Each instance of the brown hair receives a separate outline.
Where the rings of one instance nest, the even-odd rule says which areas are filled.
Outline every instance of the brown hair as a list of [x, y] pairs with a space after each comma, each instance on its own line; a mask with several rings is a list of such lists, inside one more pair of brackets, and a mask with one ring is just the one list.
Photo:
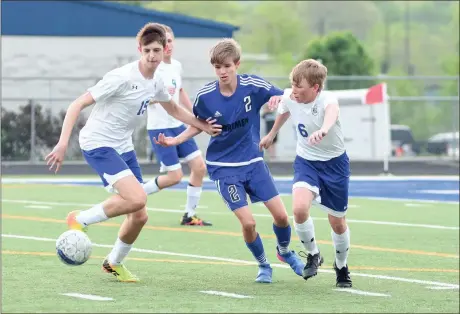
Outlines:
[[295, 66], [292, 70], [290, 74], [290, 80], [292, 84], [299, 85], [304, 78], [312, 88], [315, 84], [319, 84], [319, 91], [324, 87], [324, 82], [327, 76], [327, 67], [317, 61], [313, 59], [308, 59], [302, 61]]
[[166, 33], [170, 33], [173, 37], [175, 37], [174, 33], [171, 27], [167, 25], [163, 24], [161, 24], [164, 28]]
[[166, 31], [164, 26], [158, 23], [146, 23], [148, 24], [144, 25], [138, 33], [136, 37], [137, 40], [140, 45], [143, 46], [151, 44], [153, 42], [157, 42], [161, 44], [164, 48], [166, 45]]
[[230, 57], [235, 64], [240, 60], [241, 56], [241, 48], [239, 44], [233, 39], [229, 38], [225, 38], [221, 40], [215, 45], [211, 48], [210, 53], [210, 64], [222, 64]]

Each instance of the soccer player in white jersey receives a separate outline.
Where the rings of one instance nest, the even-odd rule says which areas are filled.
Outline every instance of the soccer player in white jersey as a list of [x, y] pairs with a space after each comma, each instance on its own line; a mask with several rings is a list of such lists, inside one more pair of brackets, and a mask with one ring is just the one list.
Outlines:
[[294, 164], [293, 209], [295, 229], [303, 245], [308, 252], [306, 265], [303, 272], [303, 276], [305, 280], [317, 274], [318, 267], [322, 264], [323, 260], [316, 242], [313, 221], [310, 215], [310, 208], [314, 200], [323, 209], [327, 211], [329, 220], [332, 230], [331, 234], [336, 253], [333, 266], [336, 273], [336, 287], [352, 287], [352, 282], [349, 275], [347, 261], [350, 245], [350, 233], [345, 217], [348, 205], [348, 193], [350, 170], [348, 157], [346, 153], [339, 115], [339, 107], [338, 100], [329, 92], [322, 90], [327, 76], [327, 68], [317, 61], [310, 59], [301, 62], [294, 67], [290, 76], [292, 89], [286, 89], [283, 95], [270, 100], [271, 105], [278, 104], [278, 115], [271, 131], [260, 142], [260, 148], [268, 148], [273, 142], [274, 138], [284, 123], [291, 116], [297, 129], [297, 154]]
[[141, 171], [137, 160], [132, 141], [132, 134], [150, 103], [154, 101], [160, 103], [169, 114], [182, 121], [199, 128], [213, 135], [220, 133], [219, 127], [199, 120], [172, 100], [161, 78], [155, 76], [155, 71], [163, 58], [163, 51], [166, 44], [166, 35], [162, 26], [154, 23], [148, 23], [140, 30], [137, 37], [140, 60], [133, 62], [109, 72], [94, 86], [89, 89], [69, 106], [64, 121], [59, 141], [53, 150], [46, 158], [51, 171], [56, 165], [55, 172], [58, 172], [63, 161], [72, 129], [82, 109], [96, 103], [79, 137], [79, 142], [84, 157], [90, 166], [99, 174], [104, 186], [108, 190], [116, 193], [103, 202], [83, 211], [73, 211], [67, 215], [68, 228], [86, 231], [88, 225], [95, 224], [120, 215], [127, 215], [119, 231], [118, 237], [112, 250], [103, 263], [104, 271], [114, 274], [119, 281], [130, 282], [140, 281], [137, 277], [127, 270], [123, 262], [148, 218], [146, 207], [147, 195], [143, 188]]
[[[178, 184], [181, 180], [183, 176], [180, 160], [181, 159], [189, 165], [191, 172], [187, 189], [187, 198], [185, 212], [180, 221], [181, 225], [198, 226], [210, 226], [212, 224], [197, 217], [195, 210], [199, 202], [202, 191], [203, 179], [206, 173], [206, 167], [201, 153], [196, 144], [193, 138], [175, 147], [164, 147], [154, 143], [153, 138], [157, 137], [161, 133], [171, 136], [176, 136], [187, 129], [182, 122], [169, 115], [163, 107], [158, 103], [148, 106], [147, 113], [148, 115], [147, 126], [149, 137], [156, 155], [161, 164], [160, 172], [167, 172], [167, 174], [159, 176], [154, 179], [144, 183], [144, 188], [147, 194], [153, 194], [165, 188]], [[174, 34], [172, 29], [168, 25], [163, 25], [166, 31], [167, 43], [163, 61], [157, 70], [157, 74], [162, 76], [169, 93], [177, 104], [182, 104], [192, 113], [193, 107], [188, 95], [182, 86], [182, 66], [180, 62], [172, 58], [174, 46]]]
[[[256, 229], [256, 223], [248, 204], [248, 194], [252, 203], [263, 202], [273, 217], [273, 231], [277, 240], [276, 254], [278, 259], [288, 264], [297, 275], [301, 276], [305, 263], [290, 249], [291, 229], [286, 209], [279, 194], [269, 169], [263, 159], [263, 152], [259, 151], [260, 131], [260, 109], [273, 95], [282, 95], [283, 91], [256, 75], [236, 74], [240, 64], [241, 48], [234, 39], [222, 39], [211, 49], [210, 60], [218, 79], [205, 85], [197, 94], [193, 109], [194, 115], [203, 120], [217, 117], [217, 122], [222, 125], [222, 134], [211, 138], [206, 153], [206, 161], [208, 172], [224, 202], [239, 220], [246, 246], [258, 263], [258, 272], [255, 281], [259, 283], [272, 283], [272, 269], [265, 253], [262, 240]], [[159, 134], [158, 143], [165, 146], [175, 146], [200, 133], [195, 127], [191, 126], [175, 137]]]

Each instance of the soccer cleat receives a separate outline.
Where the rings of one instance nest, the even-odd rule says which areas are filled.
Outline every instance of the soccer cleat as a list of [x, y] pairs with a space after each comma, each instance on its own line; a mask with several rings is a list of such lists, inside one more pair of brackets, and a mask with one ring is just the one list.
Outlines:
[[133, 275], [125, 266], [124, 264], [116, 265], [111, 265], [108, 260], [108, 258], [106, 258], [103, 262], [102, 268], [105, 272], [113, 274], [117, 279], [118, 281], [123, 282], [139, 282], [140, 280], [137, 276]]
[[298, 257], [294, 251], [291, 251], [285, 254], [281, 254], [277, 245], [277, 258], [282, 262], [289, 264], [291, 268], [298, 276], [302, 276], [303, 274], [303, 270], [305, 266], [305, 263]]
[[88, 227], [86, 226], [81, 225], [76, 219], [76, 217], [79, 213], [80, 211], [78, 210], [77, 210], [70, 212], [67, 216], [66, 221], [69, 228], [69, 229], [73, 230], [77, 230], [85, 232], [87, 232]]
[[[319, 266], [321, 266], [324, 260], [318, 251], [318, 253], [313, 255], [312, 256], [309, 252], [307, 256], [303, 256], [307, 258], [307, 262], [304, 268], [302, 273], [302, 277], [306, 280], [307, 280], [312, 277], [317, 275], [317, 273]], [[302, 253], [306, 254], [304, 252], [300, 252], [298, 253]]]
[[352, 281], [349, 275], [349, 273], [348, 266], [346, 265], [340, 269], [339, 270], [334, 260], [334, 262], [333, 266], [336, 273], [336, 287], [343, 288], [351, 288], [352, 286]]
[[205, 221], [199, 218], [195, 215], [191, 216], [193, 217], [188, 217], [187, 213], [185, 213], [181, 220], [181, 225], [196, 226], [212, 226], [212, 223]]
[[260, 283], [272, 283], [272, 269], [270, 265], [271, 264], [259, 264], [259, 269], [255, 282]]

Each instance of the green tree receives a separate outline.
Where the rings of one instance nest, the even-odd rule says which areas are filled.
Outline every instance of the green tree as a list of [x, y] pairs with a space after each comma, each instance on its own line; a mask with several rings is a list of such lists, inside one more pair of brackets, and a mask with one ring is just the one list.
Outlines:
[[[324, 65], [328, 68], [328, 75], [339, 76], [359, 75], [366, 76], [375, 75], [374, 66], [374, 62], [370, 57], [364, 48], [355, 36], [349, 32], [334, 32], [322, 38], [318, 38], [311, 41], [307, 47], [302, 59], [311, 59], [321, 60]], [[345, 81], [329, 80], [327, 88], [333, 90], [344, 89], [367, 88], [376, 82], [369, 81]]]
[[[1, 155], [2, 161], [21, 160], [30, 160], [31, 136], [31, 101], [26, 105], [20, 106], [18, 111], [9, 111], [2, 107], [1, 122]], [[57, 115], [53, 115], [50, 109], [44, 110], [40, 104], [35, 104], [35, 137], [36, 149], [35, 154], [39, 155], [44, 151], [50, 151], [58, 141], [60, 136], [61, 128], [65, 114], [64, 110], [60, 111]], [[80, 117], [77, 121], [76, 125], [72, 133], [70, 142], [76, 142], [76, 137], [80, 129], [84, 126], [83, 117]]]

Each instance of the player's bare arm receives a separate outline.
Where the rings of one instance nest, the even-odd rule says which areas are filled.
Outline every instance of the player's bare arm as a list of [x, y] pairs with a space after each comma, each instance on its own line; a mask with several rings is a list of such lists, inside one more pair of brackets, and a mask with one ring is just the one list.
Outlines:
[[[177, 136], [175, 137], [167, 137], [162, 133], [159, 134], [158, 139], [154, 138], [155, 145], [156, 144], [166, 147], [179, 145], [187, 141], [202, 132], [203, 131], [193, 126], [189, 126], [186, 130]], [[216, 119], [208, 118], [206, 121], [208, 124], [213, 125], [216, 121]]]
[[60, 138], [57, 144], [54, 148], [45, 158], [45, 160], [50, 167], [49, 170], [51, 171], [55, 165], [55, 174], [59, 171], [64, 158], [65, 154], [71, 134], [73, 128], [76, 122], [81, 111], [85, 108], [91, 105], [95, 102], [92, 96], [88, 91], [70, 104], [67, 111], [64, 119], [62, 128]]
[[182, 107], [178, 105], [172, 100], [169, 102], [159, 102], [166, 111], [170, 115], [179, 120], [191, 126], [193, 126], [204, 131], [212, 136], [216, 136], [220, 134], [222, 130], [222, 126], [217, 124], [213, 124], [196, 119], [193, 114], [186, 110]]
[[324, 120], [321, 129], [311, 134], [308, 139], [308, 142], [312, 145], [319, 143], [327, 134], [330, 129], [336, 122], [338, 118], [339, 110], [339, 105], [336, 103], [331, 103], [326, 106]]
[[290, 116], [290, 112], [286, 112], [281, 114], [280, 114], [276, 117], [275, 122], [272, 128], [268, 134], [262, 138], [262, 139], [259, 144], [259, 149], [262, 150], [263, 148], [268, 149], [273, 143], [273, 141], [275, 137], [281, 128], [284, 124], [289, 118]]
[[186, 91], [182, 88], [181, 87], [179, 94], [179, 99], [180, 103], [184, 105], [186, 109], [187, 109], [191, 112], [193, 112], [193, 105], [191, 101], [190, 100], [189, 96]]

